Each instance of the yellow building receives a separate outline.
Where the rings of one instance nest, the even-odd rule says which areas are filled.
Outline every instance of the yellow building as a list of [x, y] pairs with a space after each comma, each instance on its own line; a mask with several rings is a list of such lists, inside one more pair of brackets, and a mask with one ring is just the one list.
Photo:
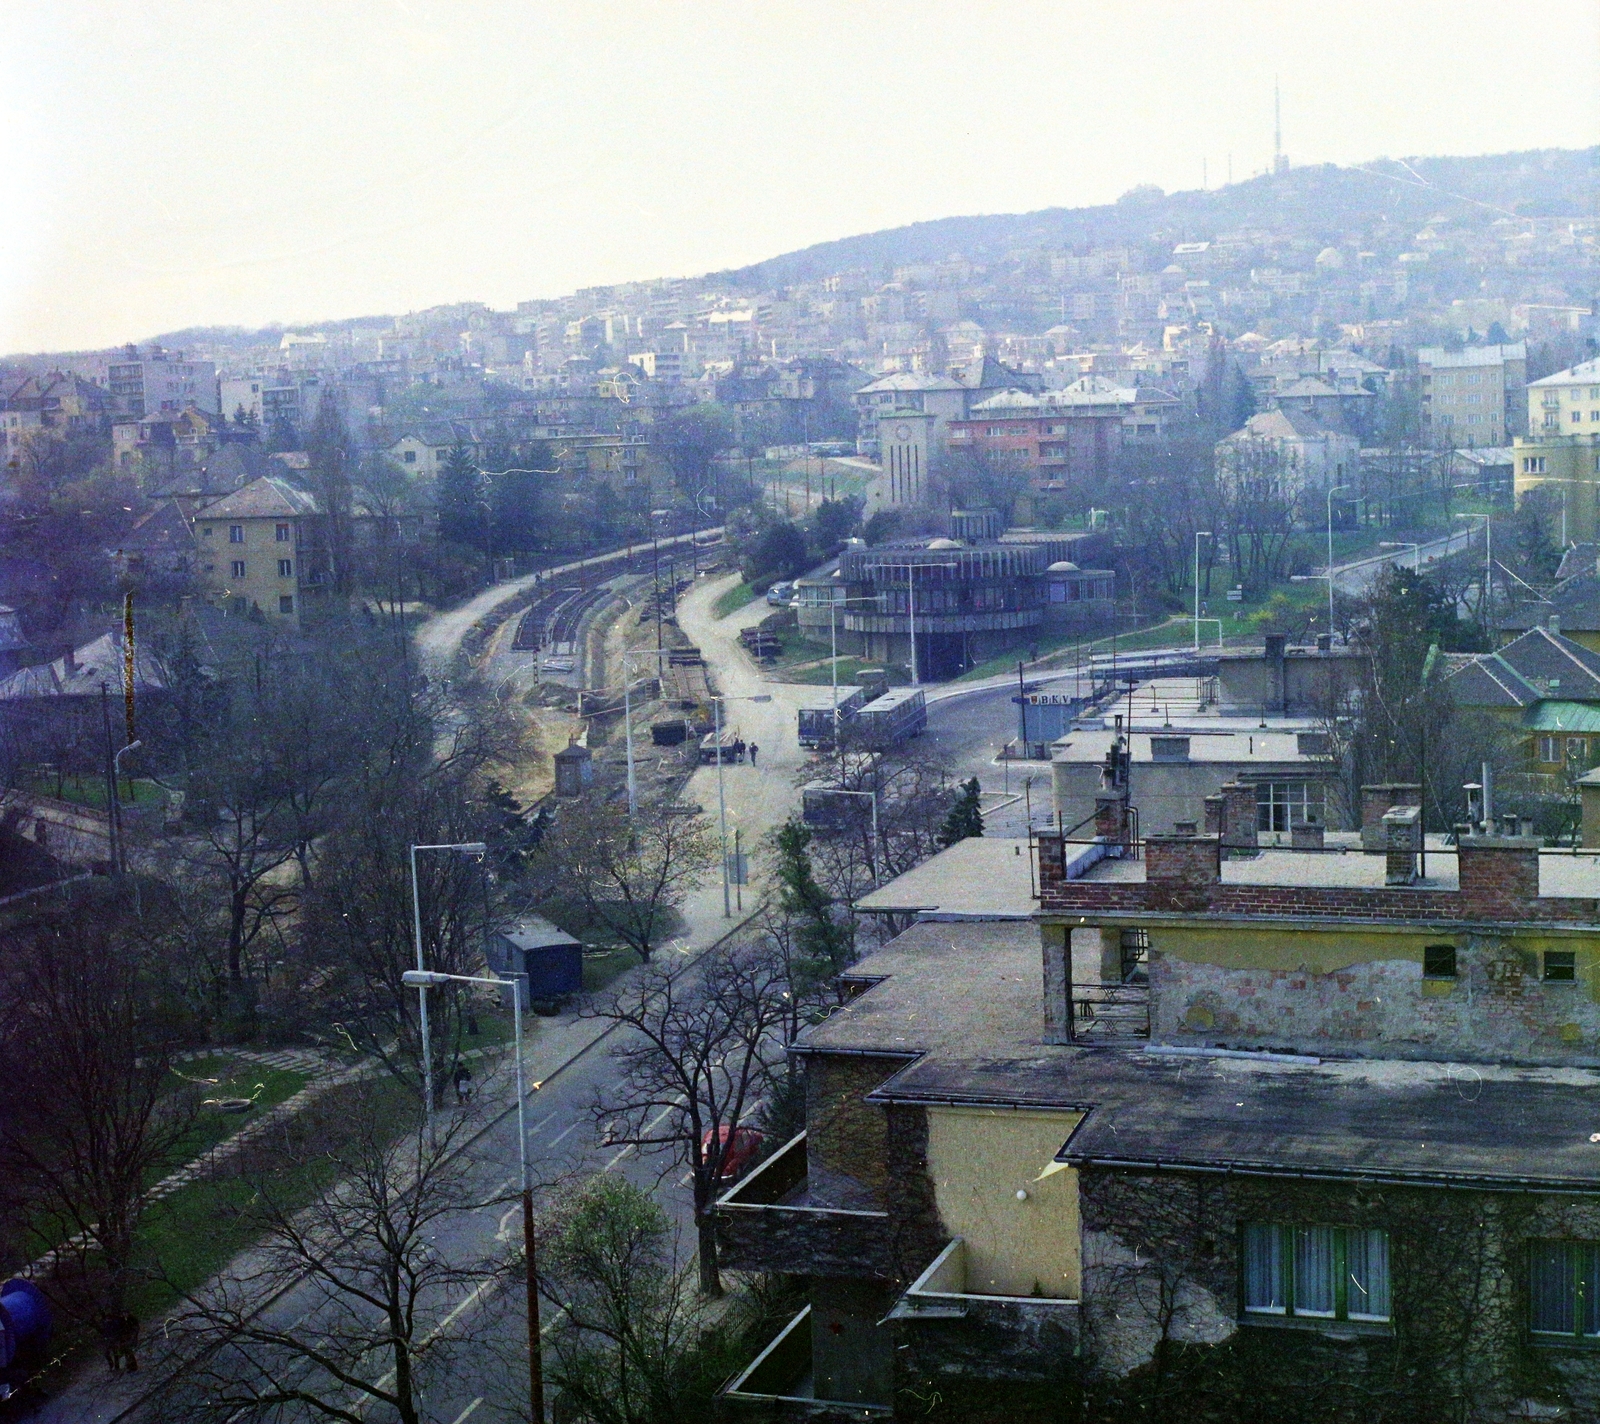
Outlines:
[[332, 588], [332, 571], [322, 516], [313, 497], [282, 479], [265, 476], [197, 511], [193, 522], [200, 571], [219, 603], [297, 625], [325, 610]]
[[1600, 494], [1600, 427], [1594, 433], [1542, 435], [1516, 438], [1513, 449], [1515, 499], [1518, 504], [1533, 490], [1547, 490], [1550, 495], [1552, 516], [1560, 519], [1563, 526], [1559, 534], [1566, 544], [1595, 541], [1600, 525], [1596, 504]]

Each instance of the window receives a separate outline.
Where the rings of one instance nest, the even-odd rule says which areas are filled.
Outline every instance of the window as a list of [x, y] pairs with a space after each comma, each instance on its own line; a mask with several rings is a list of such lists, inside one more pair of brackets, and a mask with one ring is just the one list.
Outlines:
[[1540, 762], [1548, 764], [1558, 763], [1560, 759], [1558, 748], [1559, 739], [1549, 735], [1538, 738], [1538, 758]]
[[1123, 984], [1148, 985], [1149, 941], [1148, 929], [1122, 929], [1120, 936], [1121, 979]]
[[1587, 740], [1582, 737], [1568, 737], [1565, 743], [1566, 761], [1571, 762], [1581, 762], [1585, 760], [1587, 755]]
[[242, 560], [233, 560], [230, 566], [232, 578], [241, 579], [246, 576], [246, 563]]
[[1544, 951], [1543, 977], [1546, 982], [1574, 982], [1576, 978], [1575, 951]]
[[1582, 419], [1582, 413], [1575, 409], [1571, 413], [1571, 421], [1574, 423], [1580, 423]]
[[1424, 948], [1424, 977], [1432, 979], [1453, 979], [1457, 976], [1456, 957], [1456, 948], [1452, 945], [1429, 945]]
[[1385, 1231], [1336, 1227], [1301, 1227], [1249, 1224], [1243, 1230], [1243, 1302], [1245, 1314], [1348, 1320], [1387, 1321], [1390, 1317], [1389, 1250]]
[[1259, 783], [1257, 787], [1258, 831], [1287, 832], [1292, 826], [1322, 820], [1323, 794], [1320, 782], [1292, 782]]
[[1546, 472], [1546, 457], [1523, 457], [1523, 474], [1541, 474]]
[[407, 464], [412, 464], [416, 463], [416, 451], [410, 449], [403, 451], [403, 462]]
[[287, 578], [292, 577], [293, 571], [293, 563], [291, 559], [280, 559], [277, 561], [278, 569], [278, 576], [281, 578]]
[[244, 543], [244, 533], [242, 525], [235, 524], [229, 526], [229, 543]]
[[1562, 1241], [1537, 1241], [1530, 1244], [1529, 1277], [1530, 1328], [1534, 1333], [1579, 1337], [1600, 1335], [1600, 1244]]
[[213, 533], [212, 527], [207, 526], [202, 529], [203, 537], [212, 537]]
[[294, 598], [290, 595], [282, 595], [279, 599], [279, 610], [280, 614], [292, 614], [294, 611]]
[[275, 542], [288, 542], [290, 538], [290, 525], [286, 523], [277, 523], [275, 529]]

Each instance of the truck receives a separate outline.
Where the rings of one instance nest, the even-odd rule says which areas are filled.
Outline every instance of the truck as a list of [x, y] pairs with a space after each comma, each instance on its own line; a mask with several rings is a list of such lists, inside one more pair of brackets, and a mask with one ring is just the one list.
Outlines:
[[856, 715], [855, 723], [856, 737], [866, 746], [885, 748], [921, 734], [927, 722], [925, 697], [922, 688], [895, 688], [863, 706]]
[[865, 689], [851, 684], [837, 688], [837, 709], [834, 702], [834, 693], [831, 687], [808, 692], [802, 695], [797, 712], [798, 743], [805, 748], [831, 747], [834, 741], [836, 723], [842, 727], [850, 723], [867, 700]]
[[744, 744], [736, 726], [724, 726], [719, 734], [715, 729], [704, 734], [700, 741], [699, 758], [702, 763], [715, 764], [719, 763], [719, 742], [721, 751], [720, 761], [726, 764], [742, 757]]

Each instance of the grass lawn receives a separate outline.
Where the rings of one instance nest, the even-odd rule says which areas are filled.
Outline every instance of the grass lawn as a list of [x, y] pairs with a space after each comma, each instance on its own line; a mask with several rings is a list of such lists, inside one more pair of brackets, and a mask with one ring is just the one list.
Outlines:
[[[841, 687], [852, 682], [863, 669], [876, 669], [884, 672], [889, 685], [908, 685], [909, 677], [902, 669], [852, 656], [840, 656], [838, 667], [838, 680]], [[831, 659], [826, 659], [819, 665], [784, 671], [780, 680], [789, 683], [807, 685], [831, 685], [833, 678]]]
[[202, 1081], [198, 1088], [202, 1099], [231, 1097], [252, 1098], [255, 1106], [247, 1112], [227, 1113], [203, 1105], [162, 1175], [199, 1156], [299, 1091], [309, 1081], [305, 1074], [220, 1056], [178, 1065], [177, 1071], [186, 1081], [219, 1079], [215, 1085]]
[[[108, 802], [104, 777], [69, 775], [58, 779], [54, 776], [44, 775], [33, 778], [28, 788], [35, 794], [97, 809], [104, 809]], [[141, 779], [130, 781], [118, 778], [118, 795], [122, 804], [150, 804], [164, 799], [165, 793], [152, 781]]]
[[604, 988], [623, 973], [643, 963], [636, 951], [631, 948], [621, 946], [608, 949], [586, 949], [583, 961], [583, 987], [586, 992], [592, 993]]
[[746, 606], [759, 596], [757, 588], [746, 582], [741, 582], [718, 596], [713, 605], [713, 614], [719, 619], [728, 617]]

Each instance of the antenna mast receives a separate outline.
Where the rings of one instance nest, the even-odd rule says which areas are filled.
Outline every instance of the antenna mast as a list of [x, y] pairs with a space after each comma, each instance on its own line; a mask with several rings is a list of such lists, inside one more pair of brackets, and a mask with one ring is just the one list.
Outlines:
[[1282, 150], [1281, 117], [1281, 103], [1279, 81], [1275, 75], [1274, 86], [1274, 158], [1273, 169], [1274, 173], [1280, 173], [1286, 170], [1288, 165]]

